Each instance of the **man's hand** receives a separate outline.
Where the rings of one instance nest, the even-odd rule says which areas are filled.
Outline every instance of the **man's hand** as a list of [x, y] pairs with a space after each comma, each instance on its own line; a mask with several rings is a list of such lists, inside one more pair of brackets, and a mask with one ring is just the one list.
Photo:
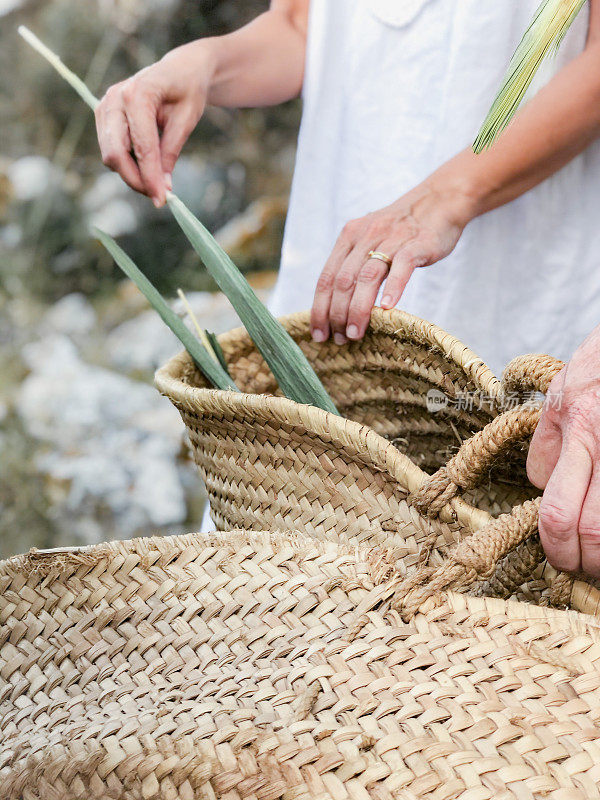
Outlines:
[[204, 111], [213, 68], [209, 50], [200, 42], [194, 42], [168, 53], [162, 60], [109, 89], [96, 110], [96, 120], [99, 143], [104, 164], [118, 173], [132, 188], [149, 196], [158, 208], [164, 204], [167, 190], [171, 188], [171, 173], [183, 145]]
[[[348, 223], [343, 230], [318, 281], [311, 315], [311, 330], [314, 341], [325, 341], [332, 334], [337, 345], [362, 338], [368, 325], [371, 312], [381, 285], [386, 280], [382, 304], [384, 308], [393, 308], [398, 302], [411, 275], [416, 268], [432, 265], [452, 252], [472, 215], [470, 202], [448, 178], [435, 175], [390, 206]], [[369, 251], [380, 251], [393, 260], [390, 268], [380, 260], [368, 258]]]
[[558, 569], [566, 571], [582, 571], [594, 577], [600, 577], [600, 326], [588, 338], [579, 348], [570, 362], [551, 383], [541, 420], [533, 438], [527, 465], [529, 478], [539, 489], [545, 489], [540, 511], [540, 536], [549, 562]]

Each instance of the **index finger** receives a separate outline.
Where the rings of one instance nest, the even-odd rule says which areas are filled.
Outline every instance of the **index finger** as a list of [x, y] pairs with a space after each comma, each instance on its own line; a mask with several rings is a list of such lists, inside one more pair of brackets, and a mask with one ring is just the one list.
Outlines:
[[103, 162], [106, 166], [118, 173], [125, 182], [133, 189], [138, 192], [145, 193], [145, 188], [142, 182], [138, 167], [131, 154], [131, 143], [125, 113], [122, 107], [105, 110], [100, 107], [96, 117], [98, 140]]
[[166, 201], [166, 187], [160, 150], [160, 141], [156, 110], [151, 101], [141, 93], [127, 87], [123, 90], [125, 102], [124, 106], [129, 128], [132, 146], [146, 193], [150, 197], [157, 208], [162, 206]]
[[540, 508], [539, 531], [541, 540], [548, 559], [553, 566], [564, 571], [578, 571], [581, 567], [581, 549], [579, 537], [579, 522], [592, 474], [592, 459], [585, 445], [576, 437], [567, 435], [563, 440], [563, 445], [558, 462], [548, 482]]
[[311, 331], [313, 339], [318, 342], [326, 341], [330, 336], [329, 317], [329, 312], [336, 276], [342, 263], [352, 248], [350, 242], [342, 235], [338, 239], [330, 256], [318, 280], [311, 311]]

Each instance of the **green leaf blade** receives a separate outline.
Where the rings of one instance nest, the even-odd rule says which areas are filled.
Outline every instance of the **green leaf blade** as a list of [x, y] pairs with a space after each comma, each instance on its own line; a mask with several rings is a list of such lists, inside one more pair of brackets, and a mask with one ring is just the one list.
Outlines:
[[83, 81], [64, 64], [57, 54], [52, 51], [30, 30], [26, 26], [22, 25], [18, 28], [19, 35], [51, 65], [61, 76], [77, 93], [84, 102], [94, 111], [100, 102], [91, 92]]
[[158, 291], [112, 237], [95, 227], [94, 232], [99, 240], [112, 256], [117, 264], [122, 270], [135, 284], [155, 310], [187, 350], [197, 366], [216, 388], [224, 390], [239, 391], [232, 379], [219, 362], [214, 360], [208, 353], [204, 347], [195, 337], [180, 318], [166, 303]]
[[216, 335], [206, 329], [205, 333], [210, 343], [214, 353], [226, 372], [229, 372], [228, 368], [223, 351]]
[[283, 327], [263, 305], [233, 262], [208, 231], [175, 194], [168, 193], [167, 200], [172, 213], [196, 252], [219, 287], [229, 299], [258, 349], [269, 366], [285, 395], [296, 402], [314, 405], [332, 413], [340, 414], [300, 348]]

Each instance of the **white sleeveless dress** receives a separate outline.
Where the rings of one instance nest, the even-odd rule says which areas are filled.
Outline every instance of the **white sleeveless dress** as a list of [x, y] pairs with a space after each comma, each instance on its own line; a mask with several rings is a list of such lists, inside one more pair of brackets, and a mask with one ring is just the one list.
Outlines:
[[[510, 58], [538, 5], [540, 0], [311, 0], [303, 115], [280, 273], [270, 307], [278, 315], [311, 307], [317, 279], [344, 223], [384, 206], [413, 188], [444, 162], [471, 143], [498, 88]], [[436, 265], [416, 270], [398, 306], [434, 322], [460, 338], [498, 373], [513, 356], [528, 352], [546, 352], [565, 359], [600, 321], [600, 146], [596, 143], [552, 178], [514, 202], [471, 222], [453, 254]], [[587, 10], [580, 14], [556, 57], [548, 61], [531, 90], [536, 90], [584, 48], [588, 24]]]
[[[270, 306], [276, 316], [310, 308], [318, 277], [345, 222], [391, 203], [419, 183], [444, 162], [471, 143], [498, 88], [512, 54], [538, 6], [539, 0], [311, 0], [303, 115], [279, 277]], [[515, 202], [471, 222], [454, 252], [436, 266], [416, 270], [398, 306], [438, 324], [464, 341], [498, 374], [513, 356], [530, 352], [546, 352], [565, 360], [600, 320], [600, 147], [595, 145], [553, 177]], [[580, 14], [555, 59], [545, 65], [531, 90], [535, 91], [584, 47], [589, 19], [586, 10]], [[215, 529], [206, 510], [202, 530]]]

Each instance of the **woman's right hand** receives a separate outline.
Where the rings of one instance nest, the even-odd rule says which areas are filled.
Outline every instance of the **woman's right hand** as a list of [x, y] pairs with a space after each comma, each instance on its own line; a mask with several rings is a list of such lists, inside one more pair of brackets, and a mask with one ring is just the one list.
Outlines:
[[172, 189], [171, 174], [182, 147], [204, 112], [213, 71], [211, 52], [205, 39], [179, 47], [154, 64], [140, 71], [130, 78], [109, 88], [96, 110], [96, 124], [103, 164], [118, 173], [131, 188], [150, 197], [157, 208], [165, 204], [167, 190]]
[[269, 9], [242, 28], [224, 36], [204, 38], [182, 46], [170, 52], [158, 62], [109, 89], [96, 110], [96, 120], [99, 143], [104, 164], [119, 174], [133, 189], [149, 196], [157, 207], [164, 205], [167, 191], [171, 189], [171, 174], [183, 145], [203, 114], [207, 102], [226, 107], [266, 106], [280, 103], [299, 95], [303, 79], [309, 0], [271, 0]]

